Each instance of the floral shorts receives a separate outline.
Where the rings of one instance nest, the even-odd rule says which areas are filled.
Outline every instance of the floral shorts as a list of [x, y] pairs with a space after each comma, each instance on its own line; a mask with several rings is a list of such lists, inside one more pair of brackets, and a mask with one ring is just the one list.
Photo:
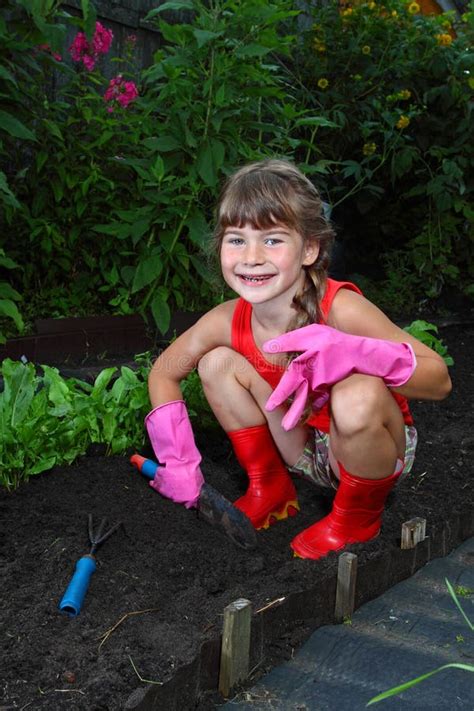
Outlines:
[[[288, 468], [290, 472], [323, 487], [337, 489], [339, 482], [329, 463], [329, 434], [313, 428], [300, 458], [294, 466]], [[412, 468], [414, 461], [418, 437], [416, 428], [412, 426], [405, 426], [406, 442], [404, 465], [397, 483], [398, 484], [408, 475]]]

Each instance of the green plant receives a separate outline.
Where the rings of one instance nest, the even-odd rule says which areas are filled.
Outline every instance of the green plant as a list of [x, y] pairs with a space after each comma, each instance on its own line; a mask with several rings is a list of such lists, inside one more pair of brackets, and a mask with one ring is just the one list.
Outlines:
[[64, 379], [55, 368], [43, 365], [39, 374], [33, 364], [5, 359], [1, 366], [4, 388], [0, 395], [0, 423], [2, 434], [0, 445], [0, 483], [9, 490], [16, 488], [20, 482], [62, 463], [70, 464], [94, 442], [107, 444], [107, 453], [122, 453], [131, 447], [139, 448], [144, 442], [143, 418], [149, 406], [146, 382], [148, 368], [141, 364], [136, 372], [122, 366], [119, 377], [111, 384], [117, 368], [104, 369], [97, 377], [93, 385], [73, 378]]
[[474, 241], [472, 235], [472, 133], [471, 128], [474, 13], [467, 13], [459, 22], [453, 13], [434, 17], [422, 16], [400, 0], [388, 0], [383, 3], [363, 1], [344, 8], [335, 0], [306, 7], [304, 30], [292, 50], [291, 61], [286, 64], [289, 90], [295, 105], [339, 126], [335, 129], [322, 123], [302, 129], [295, 152], [332, 206], [334, 220], [348, 226], [345, 237], [349, 260], [358, 272], [380, 276], [381, 265], [389, 279], [379, 287], [390, 291], [400, 274], [386, 258], [395, 250], [405, 255], [405, 266], [414, 278], [398, 284], [399, 298], [434, 299], [451, 287], [472, 295]]
[[[449, 663], [441, 666], [436, 669], [429, 672], [409, 681], [388, 690], [372, 698], [365, 706], [369, 706], [391, 697], [396, 696], [438, 673], [446, 669], [453, 668], [457, 668], [465, 671], [474, 672], [474, 665], [459, 663]], [[446, 586], [455, 604], [466, 623], [470, 631], [474, 632], [474, 625], [467, 616], [460, 603], [454, 588], [448, 579], [445, 579]]]
[[[23, 319], [18, 309], [16, 302], [21, 301], [22, 297], [10, 284], [0, 279], [0, 343], [5, 343], [6, 339], [1, 327], [2, 321], [6, 318], [11, 319], [20, 333], [23, 331], [24, 327]], [[11, 270], [19, 267], [13, 260], [6, 256], [4, 250], [0, 248], [0, 267]]]
[[446, 365], [451, 366], [454, 362], [452, 358], [448, 353], [446, 345], [437, 337], [438, 329], [434, 324], [421, 320], [415, 320], [403, 329], [443, 357]]
[[[63, 378], [56, 368], [42, 365], [39, 373], [33, 364], [4, 359], [0, 371], [4, 386], [0, 396], [0, 428], [2, 435], [0, 442], [0, 484], [10, 490], [15, 489], [22, 481], [62, 463], [71, 464], [93, 443], [106, 444], [106, 455], [125, 454], [130, 448], [141, 449], [146, 441], [144, 418], [150, 408], [147, 383], [151, 362], [151, 353], [135, 355], [136, 368], [132, 369], [126, 366], [105, 368], [97, 376], [93, 384], [73, 378]], [[188, 403], [191, 417], [202, 428], [215, 427], [216, 422], [202, 392], [199, 376], [194, 371], [183, 382], [183, 395]]]

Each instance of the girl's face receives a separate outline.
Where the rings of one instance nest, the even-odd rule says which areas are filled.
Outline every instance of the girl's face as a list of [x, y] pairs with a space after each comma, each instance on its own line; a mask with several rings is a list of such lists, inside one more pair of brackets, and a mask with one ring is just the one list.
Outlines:
[[305, 244], [300, 234], [295, 230], [280, 224], [273, 225], [266, 229], [255, 229], [247, 222], [243, 227], [228, 227], [225, 231], [221, 247], [220, 257], [222, 273], [227, 284], [240, 296], [252, 304], [266, 303], [274, 299], [279, 299], [283, 303], [291, 304], [293, 297], [302, 286], [305, 278], [303, 267], [313, 264], [318, 255], [319, 247], [317, 242]]

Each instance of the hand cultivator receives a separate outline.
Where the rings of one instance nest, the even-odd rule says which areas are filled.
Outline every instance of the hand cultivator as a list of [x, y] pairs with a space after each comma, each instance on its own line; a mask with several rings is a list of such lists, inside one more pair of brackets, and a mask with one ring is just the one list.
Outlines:
[[[233, 543], [242, 548], [247, 549], [255, 548], [257, 544], [257, 539], [255, 530], [247, 516], [238, 509], [219, 492], [207, 483], [203, 483], [197, 505], [198, 515], [211, 525], [226, 535]], [[153, 480], [159, 466], [155, 461], [148, 459], [135, 453], [130, 459], [131, 464], [137, 468], [147, 479]]]
[[63, 612], [67, 613], [70, 617], [74, 617], [78, 615], [81, 609], [88, 587], [91, 575], [96, 569], [95, 554], [99, 546], [103, 543], [121, 526], [121, 521], [105, 532], [106, 518], [102, 519], [96, 533], [94, 533], [93, 526], [93, 518], [91, 513], [88, 518], [88, 532], [90, 545], [91, 545], [89, 553], [83, 556], [77, 561], [74, 574], [59, 604], [59, 609]]

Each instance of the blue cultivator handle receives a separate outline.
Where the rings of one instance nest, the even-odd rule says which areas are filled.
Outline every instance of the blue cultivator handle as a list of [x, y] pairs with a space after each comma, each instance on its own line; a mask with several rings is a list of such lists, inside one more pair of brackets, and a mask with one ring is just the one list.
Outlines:
[[88, 587], [91, 575], [96, 569], [96, 563], [93, 555], [85, 555], [77, 561], [74, 574], [59, 604], [59, 609], [67, 614], [71, 617], [77, 616], [81, 609]]

